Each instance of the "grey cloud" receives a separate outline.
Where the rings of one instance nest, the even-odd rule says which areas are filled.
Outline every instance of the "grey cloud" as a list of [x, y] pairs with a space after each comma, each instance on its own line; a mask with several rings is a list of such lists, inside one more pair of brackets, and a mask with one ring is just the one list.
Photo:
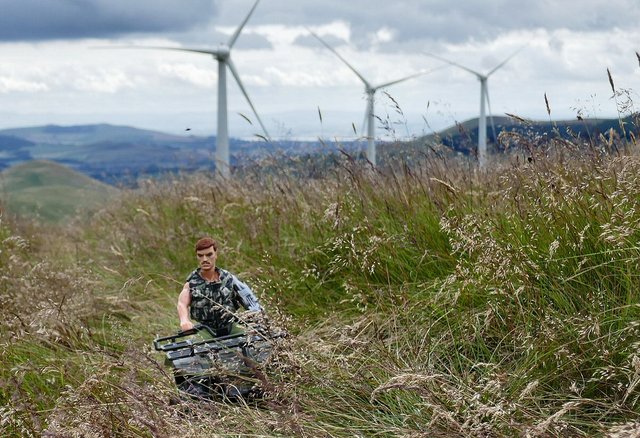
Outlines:
[[0, 40], [9, 41], [33, 41], [53, 39], [70, 39], [92, 37], [107, 37], [135, 33], [150, 33], [185, 30], [208, 23], [216, 12], [216, 3], [212, 0], [189, 0], [188, 2], [172, 0], [0, 0]]
[[336, 20], [343, 20], [350, 23], [352, 31], [352, 43], [362, 47], [369, 45], [371, 34], [384, 26], [395, 31], [396, 40], [401, 43], [409, 43], [417, 39], [426, 39], [459, 42], [471, 39], [484, 40], [507, 30], [544, 28], [548, 30], [567, 29], [578, 31], [595, 31], [600, 29], [623, 28], [635, 28], [640, 20], [640, 2], [632, 0], [539, 0], [526, 2], [519, 0], [398, 0], [391, 2], [387, 0], [332, 0], [316, 1], [270, 0], [262, 3], [256, 17], [255, 22], [286, 22], [292, 24], [319, 25]]
[[[314, 47], [319, 48], [323, 47], [319, 41], [314, 37], [310, 34], [297, 37], [294, 43], [301, 46], [310, 47]], [[332, 35], [326, 35], [321, 37], [326, 43], [335, 48], [337, 48], [342, 45], [348, 42], [343, 39], [339, 38]]]
[[[227, 43], [231, 36], [220, 32], [210, 29], [208, 30], [200, 30], [171, 34], [165, 34], [166, 37], [180, 42], [183, 46], [197, 48], [214, 48], [222, 43]], [[241, 49], [259, 50], [266, 49], [270, 49], [274, 46], [262, 35], [243, 32], [238, 39], [234, 47]]]
[[[502, 32], [510, 30], [543, 28], [551, 31], [564, 28], [576, 31], [591, 31], [614, 28], [635, 28], [640, 20], [640, 2], [633, 0], [539, 0], [532, 1], [512, 0], [326, 0], [261, 0], [249, 24], [281, 24], [287, 26], [320, 25], [339, 20], [349, 22], [352, 32], [351, 43], [361, 48], [368, 48], [376, 31], [384, 27], [391, 29], [395, 36], [394, 41], [380, 46], [379, 50], [395, 50], [431, 42], [457, 42], [489, 39]], [[201, 41], [208, 46], [225, 40], [213, 32], [213, 25], [238, 26], [253, 4], [252, 0], [0, 0], [0, 40], [34, 40], [121, 36], [131, 34], [160, 34], [188, 42]], [[256, 49], [266, 42], [254, 41]], [[302, 39], [301, 44], [309, 43]]]

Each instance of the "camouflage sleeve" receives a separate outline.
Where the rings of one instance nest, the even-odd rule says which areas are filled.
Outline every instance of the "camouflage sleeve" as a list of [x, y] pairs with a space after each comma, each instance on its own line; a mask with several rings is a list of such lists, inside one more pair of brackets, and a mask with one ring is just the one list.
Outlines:
[[241, 281], [234, 275], [233, 278], [233, 289], [236, 293], [240, 303], [244, 308], [250, 311], [259, 311], [263, 310], [259, 303], [257, 298], [251, 289], [248, 285]]

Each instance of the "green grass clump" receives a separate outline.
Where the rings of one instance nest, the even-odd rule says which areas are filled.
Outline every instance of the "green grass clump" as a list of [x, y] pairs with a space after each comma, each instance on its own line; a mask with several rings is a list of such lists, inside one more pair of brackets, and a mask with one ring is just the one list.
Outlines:
[[[617, 436], [638, 431], [640, 368], [640, 269], [640, 158], [628, 151], [623, 157], [564, 151], [550, 144], [546, 153], [524, 163], [515, 155], [488, 173], [476, 172], [465, 162], [439, 160], [427, 155], [409, 165], [374, 170], [344, 155], [334, 160], [332, 169], [306, 179], [284, 171], [267, 175], [249, 171], [233, 181], [192, 174], [169, 181], [150, 181], [123, 195], [77, 229], [45, 235], [0, 222], [1, 297], [9, 316], [2, 322], [1, 395], [3, 435], [192, 436]], [[252, 285], [267, 308], [272, 322], [292, 333], [278, 348], [271, 367], [262, 380], [266, 398], [255, 404], [168, 402], [176, 397], [171, 376], [149, 344], [155, 335], [177, 330], [176, 297], [187, 275], [195, 266], [192, 243], [205, 234], [220, 239], [219, 265], [236, 273]]]

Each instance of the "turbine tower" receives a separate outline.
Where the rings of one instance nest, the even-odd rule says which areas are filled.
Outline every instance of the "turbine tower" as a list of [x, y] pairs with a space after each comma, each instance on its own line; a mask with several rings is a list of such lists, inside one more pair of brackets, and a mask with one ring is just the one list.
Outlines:
[[517, 50], [491, 70], [488, 73], [484, 74], [452, 61], [431, 53], [425, 52], [426, 55], [440, 60], [446, 63], [457, 67], [475, 75], [480, 82], [480, 110], [478, 132], [478, 147], [477, 151], [479, 167], [484, 168], [486, 164], [487, 148], [487, 141], [486, 137], [487, 131], [487, 121], [486, 110], [488, 110], [494, 136], [496, 136], [491, 113], [490, 101], [488, 89], [488, 80], [490, 76], [502, 67], [511, 59], [527, 46], [525, 45]]
[[173, 50], [211, 55], [218, 63], [218, 86], [216, 152], [216, 167], [224, 178], [229, 177], [230, 171], [228, 121], [227, 88], [226, 68], [228, 68], [235, 80], [257, 119], [264, 133], [267, 140], [271, 139], [251, 100], [230, 57], [232, 48], [239, 36], [242, 30], [250, 18], [257, 6], [260, 0], [256, 0], [252, 8], [226, 44], [222, 43], [214, 50], [196, 49], [192, 48], [139, 46], [134, 48]]
[[365, 87], [365, 91], [367, 98], [365, 117], [367, 125], [367, 158], [372, 165], [376, 167], [376, 153], [375, 136], [374, 113], [375, 94], [378, 89], [384, 88], [428, 73], [428, 71], [424, 71], [395, 80], [384, 83], [374, 86], [368, 81], [332, 47], [319, 36], [311, 30], [307, 29], [310, 33], [324, 45], [328, 49], [338, 57], [350, 70], [354, 72], [363, 83]]

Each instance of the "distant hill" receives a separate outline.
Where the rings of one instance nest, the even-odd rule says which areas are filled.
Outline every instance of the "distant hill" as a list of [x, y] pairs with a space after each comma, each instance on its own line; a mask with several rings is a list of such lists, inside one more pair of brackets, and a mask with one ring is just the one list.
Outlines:
[[[35, 145], [31, 142], [21, 138], [9, 135], [0, 135], [0, 170], [8, 166], [9, 163], [20, 162], [33, 159], [29, 149]], [[3, 163], [7, 163], [8, 164], [3, 166]]]
[[[58, 162], [84, 174], [113, 185], [131, 185], [141, 176], [156, 176], [164, 173], [189, 172], [215, 169], [215, 137], [201, 137], [190, 135], [176, 135], [124, 126], [97, 124], [93, 125], [65, 126], [51, 125], [0, 130], [0, 171], [28, 160], [46, 160]], [[287, 154], [298, 154], [326, 152], [338, 146], [327, 147], [318, 141], [280, 141], [272, 143], [257, 138], [253, 140], [230, 139], [231, 163], [235, 165], [244, 161], [250, 161], [281, 151]]]
[[[157, 177], [168, 173], [191, 172], [200, 170], [211, 171], [215, 170], [215, 137], [199, 137], [188, 134], [175, 135], [123, 126], [98, 124], [94, 125], [64, 126], [51, 125], [0, 130], [0, 171], [30, 160], [45, 160], [57, 162], [86, 175], [112, 185], [134, 186], [141, 177]], [[573, 140], [577, 138], [587, 140], [597, 138], [599, 134], [614, 129], [620, 135], [620, 122], [616, 119], [594, 119], [559, 121], [529, 121], [512, 117], [494, 117], [495, 135], [488, 120], [487, 139], [490, 151], [495, 147], [496, 139], [502, 132], [507, 131], [533, 135], [561, 136]], [[344, 149], [352, 153], [363, 150], [364, 141], [343, 141], [338, 144], [334, 141], [280, 141], [268, 142], [257, 138], [253, 140], [230, 139], [231, 166], [251, 164], [266, 156], [292, 155], [314, 157]], [[396, 142], [380, 145], [381, 159], [395, 154], [402, 156], [410, 150], [423, 151], [431, 144], [443, 144], [461, 154], [473, 154], [477, 144], [478, 118], [462, 122], [440, 132], [405, 142]], [[631, 119], [626, 118], [627, 126], [635, 128]]]
[[116, 185], [126, 183], [142, 174], [152, 175], [165, 172], [191, 171], [198, 168], [212, 167], [212, 156], [215, 142], [213, 138], [174, 135], [124, 126], [98, 124], [94, 125], [64, 126], [51, 125], [36, 127], [5, 129], [0, 132], [0, 170], [31, 159], [55, 161], [94, 178]]
[[[566, 139], [573, 140], [579, 139], [584, 142], [595, 141], [598, 137], [612, 129], [622, 137], [619, 119], [584, 119], [549, 121], [537, 121], [521, 119], [514, 117], [494, 116], [492, 129], [491, 118], [487, 118], [487, 143], [495, 145], [501, 132], [513, 132], [535, 136], [545, 135], [550, 138], [558, 136]], [[466, 152], [476, 147], [478, 140], [478, 132], [479, 118], [474, 118], [450, 127], [438, 133], [423, 137], [421, 142], [438, 142], [450, 147], [455, 150]], [[637, 131], [633, 118], [627, 117], [622, 120], [627, 129]]]
[[16, 137], [38, 144], [84, 145], [85, 144], [105, 142], [132, 142], [144, 144], [201, 144], [204, 138], [191, 136], [182, 136], [125, 126], [105, 124], [93, 124], [91, 125], [81, 125], [69, 126], [49, 125], [33, 127], [7, 129], [0, 131], [1, 134]]
[[2, 206], [9, 212], [16, 215], [39, 219], [45, 222], [59, 223], [81, 212], [94, 210], [102, 206], [108, 200], [118, 193], [117, 189], [59, 164], [49, 161], [33, 160], [12, 167], [0, 173], [0, 198]]

